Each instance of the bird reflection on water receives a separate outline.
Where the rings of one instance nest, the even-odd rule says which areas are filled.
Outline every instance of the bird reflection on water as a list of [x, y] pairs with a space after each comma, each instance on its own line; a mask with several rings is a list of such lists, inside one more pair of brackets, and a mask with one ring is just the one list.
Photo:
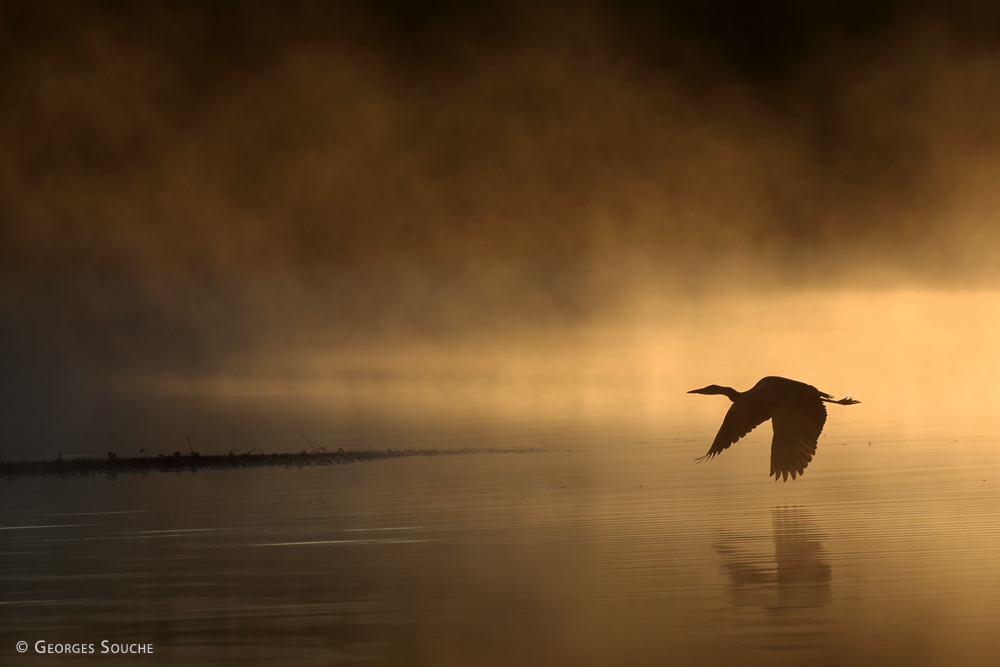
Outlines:
[[[757, 642], [762, 637], [775, 648], [817, 648], [819, 636], [824, 635], [826, 620], [824, 610], [832, 601], [832, 570], [827, 553], [822, 545], [823, 535], [807, 512], [798, 507], [774, 507], [772, 511], [772, 528], [770, 538], [766, 535], [726, 534], [713, 547], [721, 559], [720, 566], [727, 579], [727, 593], [742, 625], [751, 629], [762, 625], [770, 629], [764, 636], [754, 631], [748, 636]], [[770, 546], [762, 550], [762, 545], [773, 541], [773, 552]]]

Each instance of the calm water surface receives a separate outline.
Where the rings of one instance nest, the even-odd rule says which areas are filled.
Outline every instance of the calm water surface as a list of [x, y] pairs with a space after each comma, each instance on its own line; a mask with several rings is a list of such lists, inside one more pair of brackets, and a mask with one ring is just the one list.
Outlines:
[[[967, 443], [901, 442], [871, 445], [847, 434], [827, 437], [820, 457], [794, 485], [766, 480], [766, 442], [758, 438], [726, 469], [691, 462], [702, 446], [688, 439], [634, 439], [637, 433], [609, 433], [590, 441], [578, 437], [550, 443], [552, 452], [411, 459], [303, 470], [219, 471], [80, 479], [26, 479], [3, 483], [2, 650], [13, 660], [15, 642], [153, 642], [155, 663], [411, 664], [422, 665], [514, 664], [599, 665], [727, 664], [991, 664], [1000, 650], [1000, 600], [1000, 467], [945, 464], [930, 452]], [[871, 451], [890, 446], [911, 457], [906, 466], [894, 471], [855, 469], [876, 458]], [[91, 662], [100, 657], [29, 656], [32, 664]]]
[[[953, 361], [970, 348], [987, 350], [994, 332], [991, 321], [938, 317], [946, 298], [928, 316], [875, 307], [882, 320], [841, 324], [826, 331], [824, 356], [760, 343], [753, 364], [730, 356], [707, 358], [703, 368], [676, 351], [703, 352], [720, 341], [711, 324], [668, 340], [658, 357], [633, 337], [613, 364], [591, 364], [576, 388], [558, 391], [576, 371], [523, 362], [562, 379], [516, 383], [510, 374], [457, 391], [439, 388], [456, 375], [408, 373], [383, 395], [403, 395], [405, 388], [437, 386], [441, 394], [420, 394], [432, 405], [450, 392], [466, 397], [464, 417], [445, 412], [426, 419], [356, 415], [352, 438], [376, 446], [496, 446], [544, 451], [416, 458], [325, 468], [247, 470], [0, 482], [0, 659], [4, 664], [96, 664], [111, 656], [18, 655], [15, 643], [153, 643], [155, 654], [129, 660], [129, 664], [644, 665], [992, 665], [1000, 651], [1000, 446], [987, 379], [998, 366], [995, 351], [964, 368]], [[850, 393], [864, 402], [856, 407], [833, 406], [816, 459], [796, 482], [776, 483], [767, 477], [770, 427], [764, 426], [717, 459], [698, 465], [729, 403], [720, 397], [687, 396], [684, 390], [718, 381], [744, 387], [767, 372], [799, 377], [839, 396]], [[318, 434], [323, 415], [311, 413], [312, 438], [325, 446], [353, 442], [341, 430]], [[912, 317], [924, 318], [926, 337], [886, 345], [883, 340], [910, 329]], [[901, 344], [920, 356], [894, 354]], [[942, 383], [960, 385], [949, 399]], [[369, 382], [356, 395], [377, 394]], [[280, 403], [273, 393], [252, 400]]]

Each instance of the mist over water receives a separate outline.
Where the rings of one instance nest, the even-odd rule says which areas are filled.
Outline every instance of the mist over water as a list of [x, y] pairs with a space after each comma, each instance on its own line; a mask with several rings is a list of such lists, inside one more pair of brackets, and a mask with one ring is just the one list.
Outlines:
[[441, 3], [373, 2], [200, 5], [182, 2], [123, 5], [94, 2], [59, 8], [9, 1], [2, 8], [0, 135], [0, 336], [13, 384], [33, 391], [161, 370], [196, 373], [348, 340], [430, 341], [587, 325], [614, 326], [631, 311], [713, 294], [802, 289], [988, 289], [996, 284], [996, 199], [1000, 143], [995, 126], [1000, 57], [992, 37], [1000, 28], [996, 10], [974, 3], [904, 7], [890, 2], [808, 9], [778, 2], [752, 10], [739, 3], [587, 3], [568, 8], [546, 3]]
[[185, 450], [190, 436], [202, 453], [225, 453], [230, 450], [302, 451], [310, 445], [337, 448], [532, 445], [553, 428], [575, 432], [640, 425], [668, 433], [697, 419], [709, 441], [728, 403], [724, 400], [690, 396], [687, 390], [715, 382], [746, 390], [765, 374], [799, 378], [839, 397], [852, 395], [863, 403], [852, 409], [831, 408], [831, 427], [839, 418], [905, 434], [948, 433], [975, 437], [996, 428], [995, 405], [1000, 398], [993, 380], [1000, 366], [995, 340], [1000, 303], [995, 292], [921, 291], [883, 292], [776, 292], [768, 296], [712, 297], [682, 304], [672, 300], [657, 311], [634, 312], [615, 321], [443, 336], [358, 339], [270, 347], [260, 355], [245, 354], [201, 369], [163, 368], [115, 375], [63, 399], [75, 410], [63, 410], [57, 422], [38, 418], [50, 405], [12, 417], [11, 428], [23, 428], [28, 448], [12, 442], [7, 452], [104, 455], [108, 450], [127, 455]]

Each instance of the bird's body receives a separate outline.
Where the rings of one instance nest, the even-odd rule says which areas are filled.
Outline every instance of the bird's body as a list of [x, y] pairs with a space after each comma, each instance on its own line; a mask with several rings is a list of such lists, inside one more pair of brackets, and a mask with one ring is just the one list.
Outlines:
[[771, 475], [787, 480], [789, 475], [794, 479], [803, 472], [815, 453], [818, 439], [827, 418], [825, 403], [848, 405], [859, 403], [851, 398], [838, 400], [810, 385], [785, 378], [771, 376], [761, 379], [753, 388], [743, 393], [731, 388], [714, 385], [691, 391], [687, 393], [726, 395], [733, 402], [713, 443], [706, 455], [699, 460], [712, 459], [769, 418], [772, 422], [773, 434], [771, 452]]

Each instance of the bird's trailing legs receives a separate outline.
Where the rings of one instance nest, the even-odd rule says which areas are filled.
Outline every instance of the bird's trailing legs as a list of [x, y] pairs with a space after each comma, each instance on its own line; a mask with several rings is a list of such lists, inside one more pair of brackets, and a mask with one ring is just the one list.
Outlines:
[[850, 397], [849, 397], [838, 400], [836, 400], [825, 398], [821, 398], [824, 402], [837, 404], [842, 405], [851, 405], [858, 404], [861, 402]]

